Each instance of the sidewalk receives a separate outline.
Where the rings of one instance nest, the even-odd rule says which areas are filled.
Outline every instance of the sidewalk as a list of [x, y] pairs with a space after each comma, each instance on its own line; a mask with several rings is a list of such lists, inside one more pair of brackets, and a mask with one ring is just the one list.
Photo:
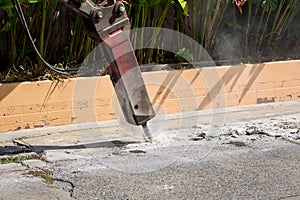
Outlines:
[[[211, 109], [182, 113], [170, 114], [154, 118], [152, 123], [154, 127], [159, 125], [159, 121], [163, 118], [163, 120], [176, 123], [179, 121], [189, 122], [181, 125], [181, 128], [186, 128], [194, 126], [212, 123], [222, 126], [226, 126], [228, 123], [233, 124], [236, 122], [248, 121], [279, 116], [290, 115], [300, 115], [300, 100], [296, 101], [262, 104], [215, 109]], [[100, 141], [110, 139], [128, 139], [128, 136], [140, 139], [143, 143], [143, 134], [132, 135], [123, 131], [127, 131], [118, 129], [126, 123], [118, 120], [111, 120], [113, 121], [96, 122], [92, 122], [59, 126], [54, 126], [23, 130], [0, 133], [0, 146], [11, 145], [13, 140], [23, 140], [35, 138], [35, 141], [47, 141], [50, 143], [56, 143], [50, 138], [56, 138], [62, 146], [63, 142], [66, 145], [75, 143], [79, 143], [78, 132], [89, 132], [89, 137], [95, 141]], [[142, 130], [138, 127], [131, 126], [130, 129], [134, 129], [138, 132]]]

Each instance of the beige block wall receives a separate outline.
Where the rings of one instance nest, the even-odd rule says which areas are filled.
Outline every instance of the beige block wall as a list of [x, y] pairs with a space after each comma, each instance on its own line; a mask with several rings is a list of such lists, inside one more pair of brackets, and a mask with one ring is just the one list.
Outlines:
[[[276, 102], [300, 99], [300, 60], [292, 61], [274, 62], [258, 64], [252, 64], [232, 66], [212, 67], [185, 70], [163, 71], [143, 73], [143, 75], [148, 91], [156, 112], [161, 113], [171, 113], [212, 108], [235, 106], [262, 103]], [[57, 81], [46, 81], [0, 84], [0, 132], [4, 131], [74, 123], [102, 120], [111, 120], [122, 116], [112, 85], [108, 76], [100, 77], [69, 79]]]

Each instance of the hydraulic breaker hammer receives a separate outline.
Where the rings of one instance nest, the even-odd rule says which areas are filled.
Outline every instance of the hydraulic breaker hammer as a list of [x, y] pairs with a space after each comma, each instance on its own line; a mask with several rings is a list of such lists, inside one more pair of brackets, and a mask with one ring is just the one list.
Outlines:
[[[146, 89], [139, 65], [130, 41], [128, 31], [130, 28], [130, 23], [124, 5], [122, 1], [110, 0], [105, 0], [98, 4], [97, 4], [90, 0], [59, 0], [64, 4], [82, 16], [89, 36], [98, 43], [105, 43], [103, 50], [111, 63], [107, 70], [114, 87], [116, 95], [121, 106], [124, 117], [128, 123], [139, 126], [141, 125], [149, 141], [152, 142], [152, 136], [146, 123], [155, 116], [155, 113]], [[19, 0], [11, 0], [15, 2]]]

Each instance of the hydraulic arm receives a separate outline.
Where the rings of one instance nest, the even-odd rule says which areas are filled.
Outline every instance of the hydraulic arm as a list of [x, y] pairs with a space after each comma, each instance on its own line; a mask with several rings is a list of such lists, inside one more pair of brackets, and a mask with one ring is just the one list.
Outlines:
[[[98, 4], [97, 4], [90, 0], [61, 0], [64, 4], [82, 16], [85, 23], [88, 34], [92, 38], [98, 43], [105, 42], [105, 47], [104, 51], [110, 61], [111, 65], [107, 68], [119, 102], [121, 106], [124, 117], [128, 123], [139, 126], [140, 124], [142, 126], [146, 136], [152, 143], [152, 136], [146, 123], [155, 116], [155, 114], [142, 77], [140, 69], [133, 50], [132, 45], [129, 39], [129, 35], [124, 33], [126, 31], [130, 29], [130, 23], [126, 13], [125, 7], [122, 1], [110, 0], [106, 0]], [[14, 3], [17, 11], [20, 18], [22, 18], [20, 9], [17, 9], [18, 4], [18, 0], [12, 0]], [[23, 20], [22, 24], [27, 26], [25, 21]]]

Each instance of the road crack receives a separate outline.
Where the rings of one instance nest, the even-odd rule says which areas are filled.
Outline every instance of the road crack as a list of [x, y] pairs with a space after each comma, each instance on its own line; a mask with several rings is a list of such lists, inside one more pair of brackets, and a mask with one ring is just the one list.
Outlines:
[[23, 175], [29, 176], [42, 178], [45, 184], [46, 184], [52, 187], [54, 186], [55, 182], [65, 183], [66, 184], [70, 186], [57, 186], [60, 188], [70, 193], [70, 197], [74, 198], [73, 197], [73, 194], [75, 186], [73, 182], [61, 178], [57, 178], [53, 176], [53, 171], [49, 169], [33, 169], [24, 173]]

